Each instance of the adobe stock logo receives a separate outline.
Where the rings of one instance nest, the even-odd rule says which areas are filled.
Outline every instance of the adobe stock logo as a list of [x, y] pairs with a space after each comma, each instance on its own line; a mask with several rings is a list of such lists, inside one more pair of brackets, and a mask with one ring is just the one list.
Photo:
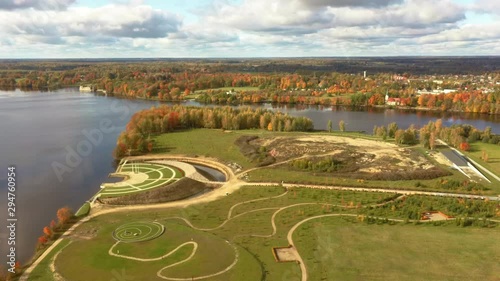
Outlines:
[[[64, 163], [54, 161], [51, 166], [60, 183], [63, 181], [63, 175], [73, 172], [83, 161], [85, 157], [89, 156], [95, 148], [102, 144], [105, 137], [113, 132], [117, 129], [110, 118], [105, 118], [100, 120], [97, 128], [89, 129], [84, 129], [81, 131], [83, 138], [74, 146], [66, 145], [64, 153], [65, 151]], [[110, 112], [119, 115], [119, 119], [123, 121], [128, 120], [135, 111], [137, 107], [137, 104], [131, 103], [124, 104], [124, 101], [114, 101], [111, 105]]]

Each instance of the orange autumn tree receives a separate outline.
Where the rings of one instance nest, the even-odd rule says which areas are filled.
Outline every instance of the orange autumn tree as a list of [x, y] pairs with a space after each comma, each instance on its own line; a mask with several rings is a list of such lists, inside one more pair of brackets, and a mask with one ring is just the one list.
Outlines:
[[270, 122], [267, 127], [268, 132], [269, 131], [273, 131], [273, 127], [272, 122]]
[[72, 216], [71, 209], [70, 211], [69, 207], [62, 207], [64, 208], [60, 208], [57, 212], [57, 217], [60, 225], [67, 223]]
[[41, 246], [45, 245], [48, 241], [48, 240], [45, 236], [41, 236], [38, 238], [38, 242], [40, 246]]
[[50, 223], [50, 227], [53, 232], [55, 231], [57, 227], [57, 224], [53, 219]]
[[47, 226], [46, 225], [43, 229], [43, 232], [47, 238], [51, 238], [53, 234], [52, 229]]
[[464, 151], [469, 151], [470, 149], [470, 144], [466, 142], [462, 142], [461, 144], [460, 142], [459, 148]]

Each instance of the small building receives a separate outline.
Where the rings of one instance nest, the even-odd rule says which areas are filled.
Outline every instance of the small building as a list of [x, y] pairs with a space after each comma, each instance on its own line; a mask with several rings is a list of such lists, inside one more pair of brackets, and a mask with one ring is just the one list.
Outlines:
[[89, 85], [83, 86], [85, 85], [80, 85], [79, 90], [81, 92], [94, 92], [96, 90], [94, 86], [93, 85]]
[[393, 75], [393, 80], [398, 81], [407, 81], [408, 79], [407, 77], [399, 75]]
[[390, 98], [388, 94], [389, 93], [386, 93], [385, 98], [385, 103], [386, 105], [397, 106], [401, 105], [401, 103], [402, 99], [400, 98]]
[[401, 99], [399, 98], [388, 98], [386, 102], [387, 106], [388, 105], [398, 106], [401, 105]]

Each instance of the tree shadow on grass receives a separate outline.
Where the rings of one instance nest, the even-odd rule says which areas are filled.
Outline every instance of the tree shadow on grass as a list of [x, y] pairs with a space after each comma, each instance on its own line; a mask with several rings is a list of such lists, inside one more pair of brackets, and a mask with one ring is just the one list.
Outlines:
[[155, 154], [162, 153], [166, 153], [170, 152], [176, 148], [177, 147], [165, 145], [160, 145], [162, 146], [155, 146], [151, 152], [151, 153]]

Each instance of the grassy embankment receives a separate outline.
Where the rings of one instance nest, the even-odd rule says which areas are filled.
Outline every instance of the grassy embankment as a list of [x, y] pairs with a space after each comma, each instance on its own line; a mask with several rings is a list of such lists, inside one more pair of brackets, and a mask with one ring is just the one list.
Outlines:
[[43, 260], [43, 261], [38, 264], [31, 273], [28, 279], [28, 281], [39, 280], [49, 281], [53, 281], [54, 279], [52, 272], [50, 269], [50, 265], [55, 255], [64, 248], [72, 241], [68, 239], [63, 239]]
[[[471, 144], [470, 151], [464, 153], [473, 160], [487, 169], [491, 172], [500, 177], [500, 146], [492, 144], [479, 142], [475, 142]], [[500, 182], [494, 179], [493, 177], [486, 173], [483, 174], [491, 181], [495, 183], [500, 186]], [[483, 151], [487, 153], [488, 157], [488, 162], [486, 162], [482, 159]]]

